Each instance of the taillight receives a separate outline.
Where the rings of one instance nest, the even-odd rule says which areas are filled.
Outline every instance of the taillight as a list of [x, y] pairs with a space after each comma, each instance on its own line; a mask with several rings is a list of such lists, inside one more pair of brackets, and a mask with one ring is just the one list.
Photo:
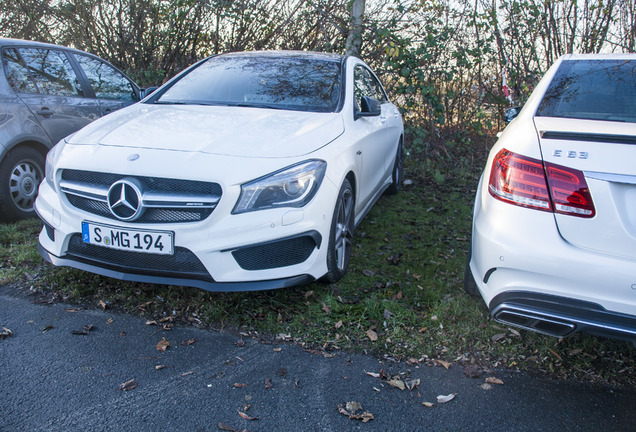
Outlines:
[[546, 162], [544, 168], [544, 163], [540, 160], [527, 157], [502, 149], [495, 157], [492, 168], [489, 185], [490, 194], [500, 200], [517, 205], [541, 210], [582, 217], [592, 217], [596, 214], [590, 192], [582, 172], [566, 167]]

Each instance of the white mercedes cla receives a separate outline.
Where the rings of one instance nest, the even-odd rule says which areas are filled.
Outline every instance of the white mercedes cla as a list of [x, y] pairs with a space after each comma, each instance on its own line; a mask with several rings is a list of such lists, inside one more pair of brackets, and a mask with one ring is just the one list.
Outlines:
[[465, 276], [465, 289], [470, 293], [481, 294], [494, 318], [501, 322], [559, 337], [582, 331], [636, 342], [636, 55], [568, 55], [559, 59], [540, 82], [519, 114], [505, 129], [491, 151], [478, 188], [474, 208], [471, 250]]
[[354, 228], [383, 193], [396, 193], [401, 185], [403, 126], [399, 110], [391, 103], [378, 79], [366, 64], [355, 57], [303, 52], [256, 52], [219, 55], [196, 63], [141, 102], [99, 120], [61, 141], [48, 153], [46, 171], [35, 207], [45, 225], [39, 237], [39, 253], [49, 262], [124, 280], [197, 287], [217, 291], [257, 290], [287, 287], [316, 280], [337, 281], [345, 275], [350, 258]]

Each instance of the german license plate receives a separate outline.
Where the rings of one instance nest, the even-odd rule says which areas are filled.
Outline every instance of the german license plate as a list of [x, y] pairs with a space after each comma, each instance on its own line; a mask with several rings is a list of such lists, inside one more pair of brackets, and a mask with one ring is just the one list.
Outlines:
[[82, 224], [82, 238], [84, 243], [120, 250], [124, 250], [137, 252], [170, 255], [174, 254], [174, 236], [173, 232], [165, 231], [158, 231], [131, 229], [127, 229], [84, 221]]

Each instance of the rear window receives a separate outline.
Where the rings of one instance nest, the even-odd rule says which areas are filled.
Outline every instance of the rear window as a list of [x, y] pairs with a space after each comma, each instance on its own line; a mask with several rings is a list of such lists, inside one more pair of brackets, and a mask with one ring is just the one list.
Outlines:
[[541, 116], [584, 119], [626, 122], [636, 122], [636, 61], [630, 60], [569, 60], [562, 63], [541, 102], [536, 115]]
[[208, 60], [183, 77], [159, 97], [155, 102], [161, 104], [190, 104], [240, 106], [320, 112], [336, 112], [339, 106], [341, 91], [341, 71], [340, 62], [316, 59], [264, 57], [216, 57]]

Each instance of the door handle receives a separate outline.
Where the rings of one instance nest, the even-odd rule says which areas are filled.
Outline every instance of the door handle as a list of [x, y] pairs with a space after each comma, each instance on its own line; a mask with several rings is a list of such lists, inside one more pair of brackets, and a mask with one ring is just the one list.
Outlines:
[[35, 112], [37, 113], [37, 114], [46, 118], [51, 117], [54, 113], [55, 112], [46, 107], [43, 107], [43, 108]]

